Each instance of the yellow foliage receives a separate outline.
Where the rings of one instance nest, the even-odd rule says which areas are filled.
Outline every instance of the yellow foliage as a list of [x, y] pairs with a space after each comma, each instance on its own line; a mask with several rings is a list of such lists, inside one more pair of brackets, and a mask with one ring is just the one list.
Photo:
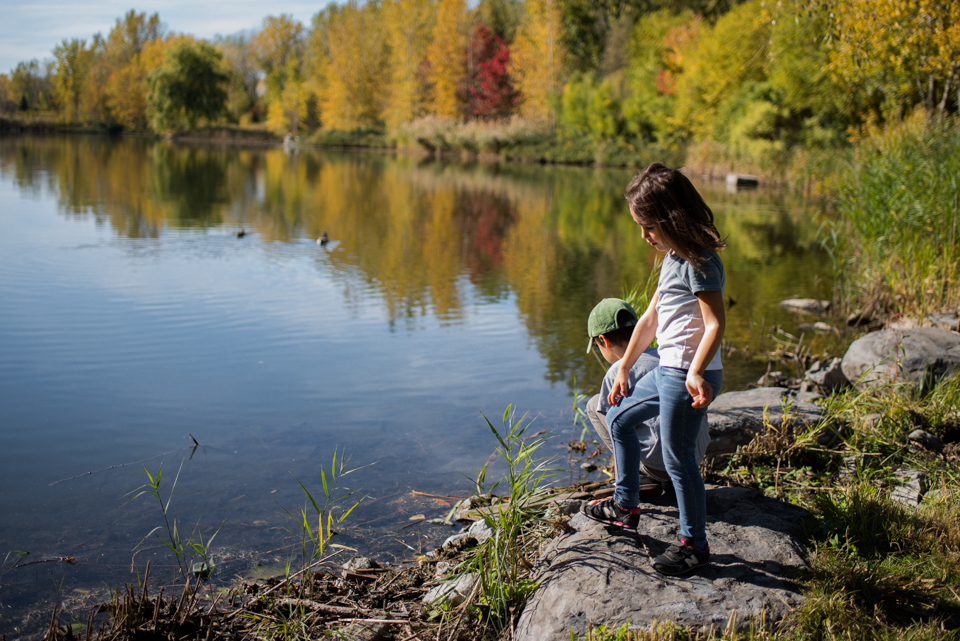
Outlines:
[[561, 41], [562, 23], [557, 0], [527, 0], [525, 20], [518, 33], [511, 54], [510, 72], [518, 79], [517, 85], [521, 95], [520, 114], [535, 121], [546, 121], [551, 118], [550, 99], [561, 88], [560, 76], [565, 58], [565, 52]]
[[409, 122], [421, 115], [427, 99], [420, 70], [426, 57], [429, 39], [435, 18], [431, 0], [386, 0], [382, 6], [390, 51], [389, 66], [389, 96], [385, 104], [384, 120], [388, 126], [395, 127]]
[[443, 118], [455, 118], [459, 115], [456, 93], [457, 87], [465, 76], [464, 59], [467, 44], [466, 23], [466, 0], [440, 0], [437, 9], [437, 18], [433, 30], [433, 39], [428, 51], [428, 59], [430, 67], [429, 78], [433, 88], [433, 113]]
[[832, 40], [830, 67], [836, 79], [855, 89], [869, 93], [879, 92], [885, 96], [889, 109], [895, 101], [898, 108], [911, 95], [919, 95], [922, 104], [929, 110], [934, 110], [936, 93], [940, 91], [945, 102], [950, 85], [960, 71], [960, 4], [953, 0], [832, 0], [831, 7], [837, 37]]
[[[386, 98], [385, 85], [388, 81], [388, 51], [384, 36], [383, 16], [375, 4], [360, 5], [350, 2], [331, 15], [321, 33], [310, 34], [313, 43], [321, 42], [325, 45], [319, 53], [323, 57], [318, 75], [314, 80], [321, 107], [321, 121], [325, 128], [346, 130], [376, 126], [382, 121]], [[316, 44], [312, 46], [315, 55], [320, 45]]]
[[762, 0], [753, 0], [736, 7], [719, 19], [713, 29], [702, 26], [697, 30], [701, 36], [696, 41], [686, 40], [684, 46], [690, 48], [682, 57], [684, 71], [677, 79], [677, 97], [673, 125], [679, 129], [689, 131], [700, 140], [709, 137], [717, 120], [717, 109], [735, 90], [750, 81], [762, 81], [766, 74], [767, 48], [769, 44], [769, 24], [762, 19]]

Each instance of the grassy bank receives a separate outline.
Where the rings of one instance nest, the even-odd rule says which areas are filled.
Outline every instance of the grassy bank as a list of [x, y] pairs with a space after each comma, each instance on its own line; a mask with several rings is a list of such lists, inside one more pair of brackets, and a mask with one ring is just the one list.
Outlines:
[[960, 125], [954, 118], [935, 122], [919, 111], [900, 124], [873, 132], [856, 146], [851, 166], [837, 195], [838, 220], [830, 230], [829, 240], [840, 285], [839, 298], [869, 314], [899, 314], [919, 319], [932, 312], [955, 311], [960, 303], [960, 259], [958, 229], [960, 186]]

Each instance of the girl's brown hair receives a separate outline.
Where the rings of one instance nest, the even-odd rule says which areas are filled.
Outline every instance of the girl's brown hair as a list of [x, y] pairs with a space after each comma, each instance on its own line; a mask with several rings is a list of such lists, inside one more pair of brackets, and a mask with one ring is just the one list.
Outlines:
[[653, 163], [635, 176], [626, 189], [625, 196], [630, 210], [644, 227], [651, 228], [682, 258], [701, 271], [706, 258], [702, 253], [703, 249], [716, 251], [726, 246], [715, 226], [713, 213], [687, 177], [677, 170], [668, 168], [660, 163]]

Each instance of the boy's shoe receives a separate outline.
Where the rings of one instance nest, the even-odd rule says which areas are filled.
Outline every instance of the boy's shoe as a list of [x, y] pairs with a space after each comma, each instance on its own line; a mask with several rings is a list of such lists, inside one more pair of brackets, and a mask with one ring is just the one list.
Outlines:
[[639, 524], [640, 508], [623, 509], [611, 498], [588, 502], [581, 507], [581, 511], [585, 516], [601, 523], [632, 529], [636, 529]]
[[709, 564], [710, 560], [709, 544], [702, 552], [682, 540], [678, 539], [662, 554], [652, 561], [653, 568], [661, 574], [674, 575], [684, 574], [698, 567]]

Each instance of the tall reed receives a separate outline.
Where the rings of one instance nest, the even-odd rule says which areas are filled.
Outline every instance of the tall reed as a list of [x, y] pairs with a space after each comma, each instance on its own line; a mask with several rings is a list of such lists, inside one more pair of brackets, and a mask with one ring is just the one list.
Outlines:
[[921, 111], [901, 122], [873, 133], [858, 145], [853, 165], [838, 195], [839, 220], [832, 236], [831, 246], [840, 281], [848, 300], [883, 311], [918, 316], [945, 309], [955, 309], [960, 301], [960, 242], [958, 226], [960, 215], [960, 123], [954, 119], [934, 120]]

